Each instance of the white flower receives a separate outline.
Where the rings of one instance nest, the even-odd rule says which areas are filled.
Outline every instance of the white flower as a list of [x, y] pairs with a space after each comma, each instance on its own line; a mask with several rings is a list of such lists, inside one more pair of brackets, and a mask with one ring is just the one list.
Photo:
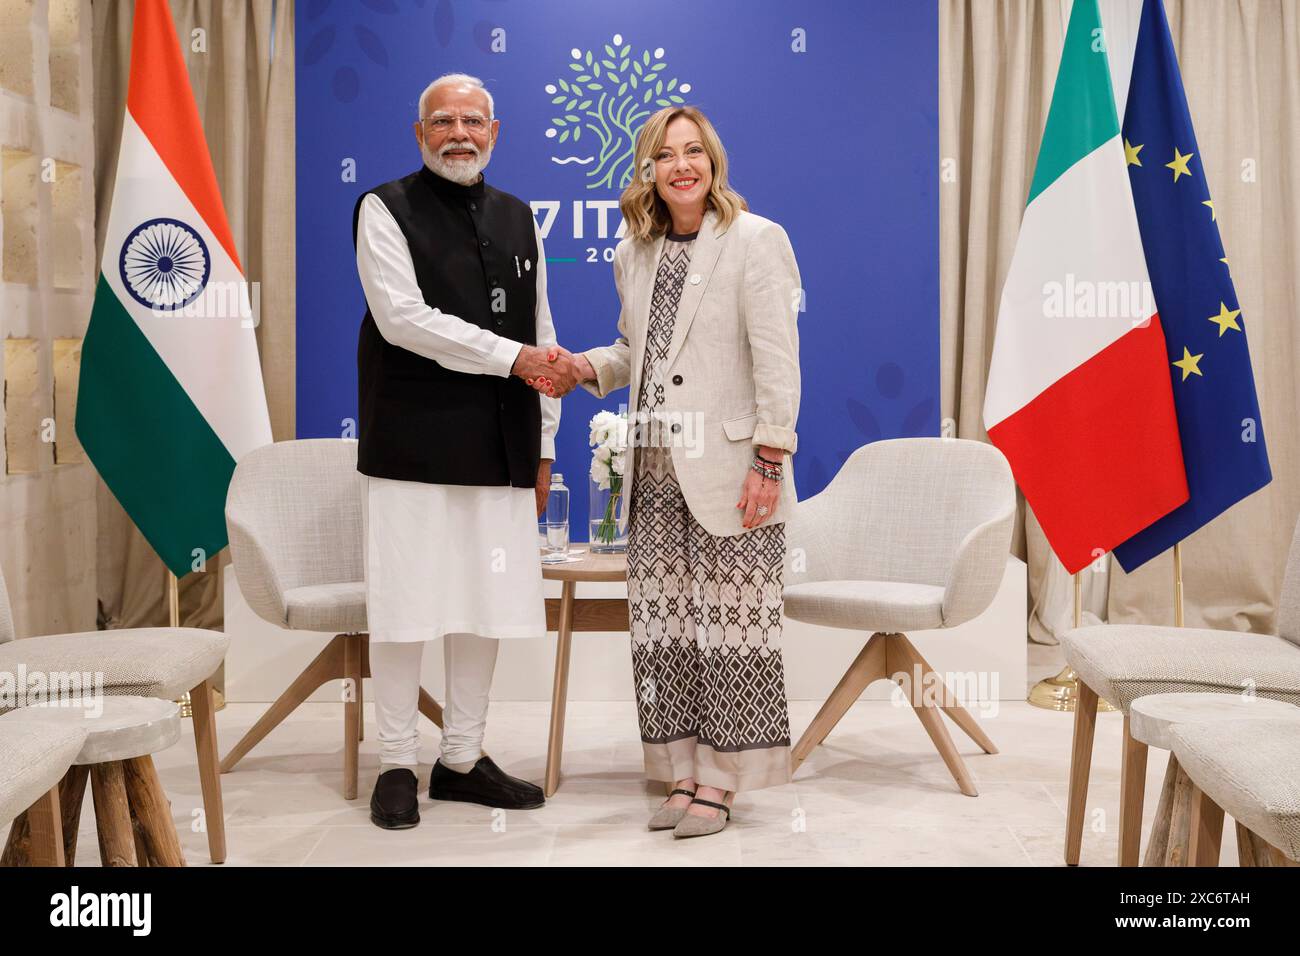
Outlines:
[[589, 424], [589, 445], [593, 448], [591, 470], [592, 479], [598, 482], [601, 489], [609, 488], [611, 475], [622, 476], [625, 465], [628, 433], [628, 423], [626, 415], [603, 410], [594, 415]]

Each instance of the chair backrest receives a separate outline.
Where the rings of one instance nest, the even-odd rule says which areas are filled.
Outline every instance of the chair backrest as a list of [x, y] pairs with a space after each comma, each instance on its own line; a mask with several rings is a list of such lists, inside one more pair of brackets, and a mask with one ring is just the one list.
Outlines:
[[1290, 548], [1277, 609], [1277, 627], [1278, 635], [1300, 646], [1300, 521], [1297, 521]]
[[[874, 442], [855, 450], [824, 491], [799, 503], [788, 523], [787, 540], [793, 568], [798, 560], [806, 561], [806, 573], [789, 575], [788, 583], [825, 580], [870, 580], [946, 586], [961, 543], [972, 530], [988, 521], [1014, 519], [1015, 485], [1005, 457], [993, 446], [976, 441], [939, 438], [910, 438]], [[1005, 564], [1005, 557], [995, 570], [1000, 582]]]
[[231, 480], [225, 509], [233, 567], [245, 600], [260, 617], [283, 626], [286, 616], [283, 593], [297, 587], [360, 581], [363, 577], [361, 477], [357, 471], [357, 443], [342, 439], [309, 439], [274, 443], [254, 450], [238, 463]]
[[0, 567], [0, 645], [16, 638], [3, 570]]

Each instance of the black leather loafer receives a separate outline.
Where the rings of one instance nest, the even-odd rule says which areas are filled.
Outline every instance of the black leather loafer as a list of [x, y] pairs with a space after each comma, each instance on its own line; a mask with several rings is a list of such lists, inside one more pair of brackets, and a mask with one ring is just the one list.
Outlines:
[[528, 782], [509, 776], [486, 755], [479, 759], [469, 773], [459, 773], [443, 766], [440, 761], [434, 764], [430, 778], [429, 797], [434, 800], [469, 802], [495, 808], [512, 809], [532, 809], [544, 805], [545, 799], [542, 789]]
[[415, 773], [408, 768], [397, 768], [385, 772], [378, 777], [370, 802], [370, 818], [375, 825], [387, 829], [403, 829], [415, 827], [420, 821], [418, 805], [418, 785]]

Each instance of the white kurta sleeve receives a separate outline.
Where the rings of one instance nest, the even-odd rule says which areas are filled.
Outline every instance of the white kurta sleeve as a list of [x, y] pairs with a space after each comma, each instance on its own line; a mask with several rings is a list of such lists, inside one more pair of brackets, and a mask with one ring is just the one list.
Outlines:
[[[558, 344], [547, 297], [547, 281], [545, 253], [540, 232], [534, 222], [537, 252], [536, 273], [536, 339], [538, 348]], [[541, 458], [555, 460], [555, 438], [559, 428], [561, 399], [541, 395]]]
[[363, 199], [358, 222], [357, 249], [357, 269], [370, 311], [382, 336], [390, 343], [435, 361], [452, 371], [508, 377], [522, 345], [427, 304], [420, 290], [409, 248], [398, 224], [382, 201], [372, 193]]

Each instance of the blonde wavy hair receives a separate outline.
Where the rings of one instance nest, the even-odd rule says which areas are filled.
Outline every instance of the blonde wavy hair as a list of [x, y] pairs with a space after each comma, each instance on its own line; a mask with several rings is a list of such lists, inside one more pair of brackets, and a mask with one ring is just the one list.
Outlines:
[[620, 196], [620, 210], [626, 224], [626, 236], [636, 240], [656, 239], [671, 228], [671, 217], [665, 202], [658, 194], [653, 169], [656, 154], [663, 146], [668, 125], [678, 117], [687, 117], [699, 127], [703, 147], [712, 165], [712, 181], [705, 205], [717, 213], [721, 229], [725, 231], [741, 211], [749, 210], [746, 200], [728, 184], [728, 162], [726, 152], [714, 127], [705, 115], [693, 105], [662, 108], [647, 119], [638, 134], [634, 154], [633, 179]]

